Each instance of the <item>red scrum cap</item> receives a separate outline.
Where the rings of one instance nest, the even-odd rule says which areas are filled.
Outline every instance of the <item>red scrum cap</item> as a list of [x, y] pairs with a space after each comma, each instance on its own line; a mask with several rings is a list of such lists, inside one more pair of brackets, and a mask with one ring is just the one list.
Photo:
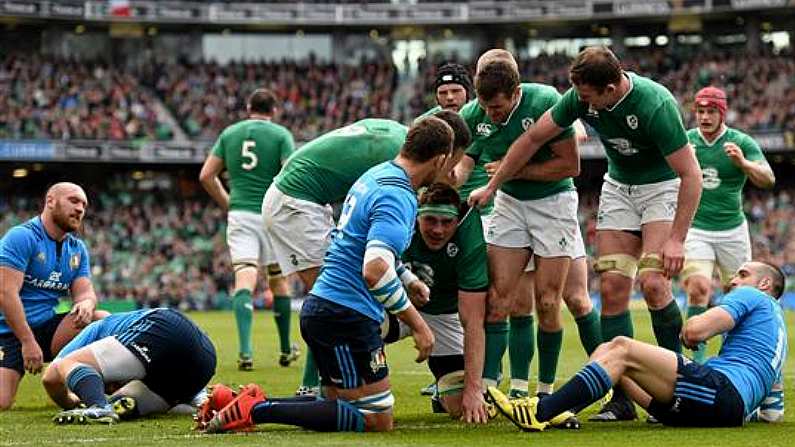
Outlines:
[[720, 88], [709, 86], [698, 91], [695, 97], [695, 105], [706, 107], [714, 107], [718, 109], [722, 118], [725, 118], [727, 107], [727, 97], [725, 92]]

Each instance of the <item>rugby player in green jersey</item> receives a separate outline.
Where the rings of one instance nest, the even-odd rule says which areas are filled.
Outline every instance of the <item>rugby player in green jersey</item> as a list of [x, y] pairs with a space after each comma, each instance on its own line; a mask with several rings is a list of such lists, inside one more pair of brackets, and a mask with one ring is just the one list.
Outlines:
[[[573, 130], [569, 129], [567, 133], [549, 145], [535, 158], [526, 172], [507, 183], [495, 201], [495, 210], [488, 224], [486, 239], [489, 244], [489, 261], [492, 280], [486, 324], [486, 353], [484, 373], [484, 385], [496, 384], [502, 357], [508, 343], [511, 362], [511, 394], [528, 395], [529, 364], [535, 345], [532, 328], [533, 286], [534, 281], [539, 322], [539, 393], [551, 393], [562, 341], [562, 328], [559, 311], [567, 276], [559, 272], [568, 272], [572, 259], [584, 259], [585, 251], [576, 215], [578, 199], [571, 177], [579, 172], [577, 148]], [[473, 142], [459, 166], [460, 180], [465, 179], [468, 170], [479, 161], [487, 163], [501, 159], [515, 139], [557, 101], [559, 94], [551, 87], [538, 84], [520, 84], [516, 64], [501, 57], [479, 62], [476, 78], [477, 102], [471, 102], [462, 109], [461, 114], [473, 132]], [[569, 305], [583, 314], [576, 314], [581, 334], [587, 334], [586, 350], [591, 351], [601, 340], [595, 318], [588, 293], [576, 293], [571, 298], [583, 301], [582, 305]], [[522, 273], [531, 256], [535, 256], [535, 277]], [[584, 291], [586, 268], [574, 272]], [[492, 50], [485, 55], [504, 50]]]
[[[262, 227], [261, 208], [263, 196], [284, 162], [294, 150], [293, 138], [290, 131], [272, 121], [277, 107], [277, 100], [274, 94], [266, 89], [257, 89], [249, 97], [247, 103], [248, 118], [228, 127], [221, 133], [206, 160], [200, 172], [200, 181], [209, 194], [228, 213], [227, 239], [235, 277], [235, 283], [232, 301], [239, 335], [239, 352], [238, 367], [242, 370], [253, 369], [251, 330], [253, 316], [252, 293], [256, 289], [259, 266], [266, 266], [269, 285], [274, 295], [273, 309], [280, 340], [280, 351], [279, 364], [285, 367], [298, 358], [298, 346], [290, 343], [290, 298], [287, 284], [277, 262], [270, 238]], [[228, 171], [230, 192], [226, 191], [219, 177], [224, 168]]]
[[[712, 292], [712, 277], [716, 266], [723, 286], [727, 287], [732, 276], [742, 264], [751, 259], [751, 245], [748, 227], [742, 208], [742, 190], [748, 178], [755, 187], [769, 189], [775, 185], [775, 177], [758, 144], [748, 135], [724, 124], [728, 104], [725, 91], [714, 87], [705, 87], [696, 94], [694, 108], [698, 127], [687, 132], [688, 139], [695, 150], [703, 177], [703, 190], [700, 202], [685, 242], [686, 261], [681, 275], [688, 297], [687, 318], [706, 312]], [[705, 359], [703, 344], [694, 353], [694, 360], [702, 364]]]
[[[679, 352], [682, 316], [672, 296], [670, 278], [681, 271], [684, 260], [684, 241], [701, 195], [701, 175], [694, 152], [687, 139], [675, 99], [667, 89], [651, 80], [622, 70], [620, 62], [607, 47], [590, 47], [582, 51], [575, 59], [570, 69], [570, 77], [573, 87], [520, 137], [516, 140], [488, 185], [470, 194], [470, 203], [476, 205], [486, 204], [499, 188], [513, 177], [538, 151], [568, 128], [574, 120], [581, 118], [597, 131], [604, 145], [608, 160], [608, 172], [602, 187], [597, 224], [597, 247], [599, 254], [594, 266], [600, 275], [602, 302], [602, 336], [606, 342], [619, 335], [632, 336], [633, 330], [628, 308], [635, 274], [639, 273], [640, 286], [651, 314], [653, 329], [659, 345]], [[623, 393], [616, 392], [613, 399], [597, 416], [598, 420], [636, 419], [635, 408]]]
[[471, 99], [472, 83], [470, 76], [466, 68], [462, 65], [454, 63], [447, 63], [438, 68], [434, 84], [434, 92], [437, 105], [419, 116], [417, 119], [432, 115], [437, 112], [443, 110], [449, 110], [457, 112]]
[[[403, 254], [402, 259], [405, 265], [430, 288], [430, 301], [417, 309], [434, 334], [435, 343], [427, 363], [436, 380], [435, 404], [452, 416], [473, 423], [486, 423], [487, 416], [481, 388], [481, 374], [483, 370], [485, 301], [489, 282], [486, 248], [478, 210], [461, 203], [459, 196], [453, 187], [444, 183], [433, 183], [420, 196], [416, 231], [409, 247]], [[390, 343], [409, 336], [410, 329], [393, 317], [385, 319], [385, 342]]]
[[[296, 273], [308, 290], [312, 289], [330, 241], [329, 237], [334, 224], [330, 204], [342, 201], [350, 188], [363, 173], [375, 165], [395, 158], [404, 144], [408, 128], [395, 121], [383, 119], [364, 119], [342, 128], [327, 133], [305, 144], [288, 159], [284, 167], [267, 191], [262, 202], [262, 213], [267, 231], [273, 242], [278, 262], [284, 274]], [[450, 166], [454, 166], [461, 157], [470, 140], [469, 131], [458, 114], [450, 111], [441, 111], [433, 115], [448, 123], [455, 133], [455, 145], [457, 154], [450, 161]], [[311, 354], [307, 354], [307, 363], [299, 393], [309, 393], [319, 385], [316, 369]]]

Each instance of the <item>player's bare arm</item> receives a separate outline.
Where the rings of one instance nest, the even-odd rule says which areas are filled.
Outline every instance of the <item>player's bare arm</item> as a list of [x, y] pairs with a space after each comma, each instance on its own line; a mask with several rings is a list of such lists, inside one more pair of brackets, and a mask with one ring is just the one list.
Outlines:
[[684, 261], [684, 241], [698, 205], [702, 189], [702, 175], [692, 146], [689, 143], [667, 156], [666, 161], [681, 179], [681, 183], [677, 199], [677, 209], [672, 226], [669, 239], [664, 243], [661, 254], [663, 261], [663, 266], [666, 276], [670, 278], [681, 271]]
[[[580, 172], [580, 161], [577, 143], [574, 137], [551, 144], [551, 147], [554, 157], [543, 162], [526, 164], [515, 174], [514, 179], [549, 182], [561, 180], [566, 178], [578, 176]], [[502, 164], [502, 160], [499, 160], [485, 164], [486, 172], [490, 175], [494, 175]]]
[[0, 310], [16, 338], [20, 341], [24, 368], [29, 373], [36, 374], [41, 371], [43, 362], [43, 352], [35, 339], [32, 331], [27, 322], [23, 306], [19, 294], [23, 281], [24, 273], [8, 267], [0, 267]]
[[470, 156], [464, 155], [455, 167], [453, 171], [455, 180], [455, 187], [460, 188], [468, 179], [475, 165], [475, 160]]
[[753, 185], [759, 188], [766, 189], [770, 189], [774, 187], [775, 183], [775, 176], [771, 168], [766, 160], [751, 161], [746, 159], [741, 148], [736, 143], [728, 142], [722, 146], [725, 152], [732, 162], [746, 174]]
[[734, 327], [735, 323], [730, 314], [725, 310], [719, 307], [715, 307], [702, 314], [689, 318], [683, 328], [681, 338], [684, 345], [690, 349], [718, 334], [726, 332], [730, 330]]
[[462, 398], [462, 421], [469, 423], [486, 423], [488, 419], [481, 389], [481, 379], [483, 367], [485, 348], [485, 335], [484, 324], [485, 320], [486, 292], [476, 292], [458, 291], [458, 303], [459, 317], [464, 330], [464, 359], [465, 365], [464, 388]]
[[229, 210], [229, 196], [222, 183], [219, 177], [224, 168], [224, 160], [214, 154], [209, 154], [200, 172], [199, 179], [202, 185], [208, 193], [221, 208], [225, 210]]
[[91, 281], [88, 277], [81, 277], [74, 280], [71, 287], [71, 294], [73, 301], [73, 306], [70, 312], [75, 316], [75, 324], [79, 329], [90, 323], [93, 319], [98, 300]]
[[469, 204], [475, 206], [483, 206], [488, 203], [496, 191], [507, 181], [513, 178], [520, 169], [527, 163], [543, 144], [561, 133], [564, 129], [556, 125], [551, 116], [551, 112], [547, 111], [514, 142], [509, 149], [500, 167], [486, 186], [474, 190], [469, 197]]
[[583, 143], [587, 141], [589, 137], [586, 130], [585, 126], [580, 119], [576, 119], [572, 124], [575, 134], [576, 141], [579, 143]]

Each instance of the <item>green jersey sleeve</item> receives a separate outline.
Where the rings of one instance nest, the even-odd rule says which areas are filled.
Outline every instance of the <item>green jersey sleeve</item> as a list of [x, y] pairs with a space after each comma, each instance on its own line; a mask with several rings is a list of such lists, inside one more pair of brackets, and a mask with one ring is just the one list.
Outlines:
[[648, 134], [652, 136], [654, 141], [658, 141], [658, 147], [663, 156], [667, 156], [678, 150], [687, 144], [688, 140], [677, 104], [672, 100], [666, 100], [661, 103], [653, 113], [650, 121], [646, 123], [647, 130]]
[[760, 161], [765, 160], [764, 155], [760, 147], [756, 141], [750, 136], [746, 135], [742, 140], [739, 145], [746, 159], [750, 161]]
[[[556, 136], [549, 140], [547, 144], [552, 144], [573, 137], [575, 133], [574, 128], [570, 125], [566, 126], [560, 126], [565, 128], [564, 130]], [[550, 94], [547, 97], [547, 110], [552, 109], [555, 105], [559, 103], [562, 97], [558, 92], [552, 89]], [[553, 119], [554, 122], [554, 116]]]
[[579, 118], [581, 113], [585, 110], [584, 106], [580, 101], [575, 90], [573, 88], [569, 88], [557, 102], [551, 107], [551, 115], [553, 120], [558, 127], [566, 128], [572, 125], [575, 120]]
[[223, 142], [224, 138], [224, 133], [222, 132], [217, 139], [214, 145], [211, 150], [211, 154], [216, 156], [222, 159], [225, 159], [225, 150]]
[[457, 258], [458, 289], [463, 291], [474, 292], [486, 291], [489, 285], [488, 268], [488, 263], [485, 240], [484, 240], [481, 220], [479, 212], [472, 208], [467, 214], [457, 231], [457, 241], [460, 252]]
[[295, 145], [294, 140], [292, 134], [288, 131], [284, 131], [284, 137], [283, 142], [280, 149], [280, 159], [283, 164], [295, 150]]

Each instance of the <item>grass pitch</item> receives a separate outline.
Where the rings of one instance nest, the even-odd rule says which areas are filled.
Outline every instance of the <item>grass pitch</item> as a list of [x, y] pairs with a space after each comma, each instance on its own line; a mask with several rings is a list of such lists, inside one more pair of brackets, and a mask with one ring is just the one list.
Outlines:
[[[413, 363], [414, 351], [409, 341], [388, 347], [387, 352], [396, 404], [395, 412], [396, 428], [392, 433], [343, 434], [315, 433], [287, 426], [260, 426], [257, 432], [241, 434], [204, 435], [191, 431], [192, 421], [188, 416], [167, 415], [111, 426], [56, 426], [50, 420], [58, 409], [48, 400], [40, 383], [40, 376], [27, 376], [21, 384], [14, 410], [0, 414], [0, 446], [53, 446], [96, 445], [141, 447], [146, 446], [264, 445], [345, 446], [354, 444], [415, 447], [420, 446], [524, 446], [536, 444], [547, 446], [603, 446], [613, 445], [655, 447], [660, 446], [795, 446], [795, 413], [793, 409], [795, 358], [790, 355], [785, 368], [785, 399], [789, 399], [785, 423], [774, 425], [756, 423], [733, 429], [678, 429], [646, 424], [643, 412], [639, 421], [622, 423], [585, 423], [586, 416], [595, 411], [594, 405], [582, 414], [583, 428], [577, 431], [549, 430], [542, 433], [523, 433], [501, 416], [484, 426], [468, 426], [443, 415], [431, 414], [429, 398], [419, 396], [419, 389], [432, 381], [426, 365]], [[303, 363], [285, 368], [277, 366], [278, 353], [275, 329], [271, 313], [258, 311], [255, 317], [255, 372], [239, 372], [236, 368], [237, 339], [233, 316], [228, 312], [193, 313], [189, 315], [210, 333], [219, 354], [219, 365], [214, 380], [230, 384], [260, 383], [269, 395], [291, 395], [299, 384]], [[566, 313], [564, 347], [558, 370], [558, 387], [581, 366], [585, 359], [573, 320]], [[647, 312], [635, 309], [635, 332], [640, 340], [653, 340]], [[795, 346], [795, 313], [787, 312], [786, 317], [790, 329], [789, 346]], [[298, 340], [297, 320], [294, 316], [293, 335]], [[718, 343], [713, 340], [709, 350], [716, 351]], [[174, 371], [174, 374], [189, 374], [189, 371]], [[531, 370], [534, 375], [537, 369], [535, 360]]]

